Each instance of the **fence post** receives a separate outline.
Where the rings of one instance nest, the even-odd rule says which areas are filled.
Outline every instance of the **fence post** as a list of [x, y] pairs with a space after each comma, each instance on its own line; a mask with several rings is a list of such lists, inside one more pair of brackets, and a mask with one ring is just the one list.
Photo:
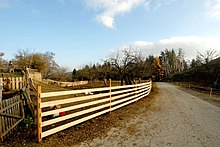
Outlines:
[[20, 77], [19, 80], [19, 89], [22, 89], [23, 87], [23, 81], [24, 83], [23, 77]]
[[109, 79], [109, 83], [110, 91], [109, 89], [110, 97], [110, 114], [111, 112], [111, 105], [112, 101], [111, 90], [112, 83], [111, 79]]
[[154, 91], [154, 89], [152, 79], [150, 79], [149, 83], [150, 81], [150, 86], [148, 94], [152, 91]]
[[25, 87], [25, 74], [22, 78], [22, 81], [21, 84], [22, 82], [21, 86], [22, 88]]
[[[135, 82], [135, 96], [138, 96], [136, 95], [138, 94], [137, 90], [138, 86], [137, 88], [138, 82], [139, 81]], [[138, 99], [137, 97], [136, 97], [136, 103]]]
[[[135, 94], [137, 97], [137, 83], [134, 84], [136, 84], [135, 89]], [[138, 99], [136, 96], [136, 101], [137, 103], [137, 99]]]
[[189, 85], [189, 91], [190, 89], [190, 83]]
[[11, 77], [11, 89], [13, 90], [17, 89], [14, 87], [16, 86], [15, 83], [15, 77]]
[[19, 78], [17, 77], [15, 77], [15, 88], [16, 90], [20, 90], [19, 87]]
[[0, 77], [0, 86], [3, 86], [3, 78]]
[[[3, 130], [2, 126], [3, 128], [2, 124], [3, 126], [1, 115], [0, 118], [0, 138], [2, 142], [3, 140], [3, 138], [1, 134], [3, 134]], [[2, 108], [2, 92], [3, 88], [0, 84], [0, 111]], [[0, 82], [1, 82], [1, 81], [0, 80]]]
[[212, 97], [212, 93], [213, 89], [211, 87], [210, 94], [210, 99]]
[[42, 124], [41, 109], [40, 107], [41, 103], [41, 87], [39, 84], [37, 87], [37, 140], [39, 144], [42, 140], [42, 135], [41, 137], [42, 131], [41, 122]]

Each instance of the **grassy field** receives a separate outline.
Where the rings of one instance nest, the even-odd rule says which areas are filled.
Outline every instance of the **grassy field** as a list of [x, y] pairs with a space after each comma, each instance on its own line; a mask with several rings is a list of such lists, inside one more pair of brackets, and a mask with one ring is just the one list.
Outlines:
[[[88, 83], [88, 84], [71, 87], [68, 87], [64, 88], [57, 85], [46, 84], [42, 82], [35, 82], [36, 87], [37, 85], [41, 85], [42, 91], [43, 93], [46, 92], [64, 91], [68, 90], [72, 90], [87, 89], [94, 88], [109, 87], [109, 82], [108, 80], [107, 85], [105, 85], [103, 81], [92, 81]], [[112, 87], [115, 86], [120, 86], [120, 81], [112, 81]]]
[[43, 93], [46, 92], [50, 92], [61, 91], [65, 91], [70, 89], [60, 87], [60, 86], [48, 84], [46, 84], [42, 82], [36, 82], [34, 83], [37, 88], [37, 85], [40, 85]]

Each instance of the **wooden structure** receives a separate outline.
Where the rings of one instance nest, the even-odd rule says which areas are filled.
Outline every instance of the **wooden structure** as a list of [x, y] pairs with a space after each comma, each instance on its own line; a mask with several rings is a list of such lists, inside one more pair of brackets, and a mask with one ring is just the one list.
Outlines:
[[7, 136], [8, 133], [10, 135], [16, 128], [17, 124], [19, 124], [24, 118], [24, 112], [22, 100], [20, 95], [12, 96], [14, 97], [4, 100], [2, 100], [2, 87], [0, 87], [1, 88], [0, 91], [0, 137], [3, 142], [3, 138]]
[[41, 72], [40, 72], [36, 69], [27, 69], [27, 70], [29, 77], [30, 78], [34, 80], [34, 81], [38, 81], [41, 82], [42, 80], [42, 76]]
[[[96, 117], [115, 110], [122, 107], [137, 101], [142, 98], [146, 97], [150, 93], [152, 85], [151, 80], [146, 83], [142, 83], [142, 84], [121, 86], [111, 87], [110, 83], [110, 87], [89, 89], [54, 92], [45, 93], [41, 93], [41, 86], [38, 86], [37, 91], [38, 91], [37, 98], [37, 120], [38, 142], [41, 142], [43, 138], [78, 124]], [[65, 111], [65, 116], [60, 116], [53, 118], [52, 115], [61, 113]], [[49, 109], [56, 105], [62, 106], [60, 109]]]
[[[29, 89], [30, 88], [32, 88], [34, 92], [38, 92], [37, 91], [35, 87], [31, 78], [30, 78], [28, 69], [27, 69], [25, 74], [21, 77], [11, 77], [9, 73], [8, 75], [10, 76], [4, 76], [8, 74], [2, 74], [2, 77], [0, 77], [0, 139], [2, 140], [11, 134], [16, 128], [19, 123], [24, 119], [25, 115], [23, 106], [25, 102], [28, 110], [29, 108], [31, 116], [34, 116], [34, 108], [33, 103], [30, 96]], [[10, 91], [3, 94], [2, 95], [3, 88], [6, 90]], [[15, 93], [11, 92], [11, 90], [16, 92]], [[7, 97], [1, 97], [3, 96], [1, 95], [5, 96]]]
[[45, 79], [43, 82], [47, 84], [56, 85], [57, 85], [61, 87], [72, 87], [81, 85], [85, 85], [88, 84], [88, 81], [84, 81], [70, 82], [62, 82], [49, 79]]
[[0, 77], [0, 86], [6, 87], [11, 90], [18, 90], [22, 89], [25, 83], [23, 82], [25, 82], [23, 77]]

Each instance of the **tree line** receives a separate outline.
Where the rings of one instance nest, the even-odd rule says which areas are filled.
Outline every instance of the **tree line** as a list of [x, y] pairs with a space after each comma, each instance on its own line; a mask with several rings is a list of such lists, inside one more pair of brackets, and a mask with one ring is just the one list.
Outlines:
[[[11, 60], [15, 68], [23, 68], [27, 67], [37, 69], [42, 73], [42, 77], [46, 79], [48, 78], [59, 81], [75, 81], [86, 80], [91, 81], [96, 80], [100, 80], [107, 84], [106, 81], [111, 78], [113, 80], [117, 80], [121, 82], [121, 85], [127, 84], [132, 84], [139, 80], [147, 79], [150, 77], [156, 80], [160, 80], [176, 73], [180, 73], [190, 68], [196, 68], [194, 67], [204, 66], [212, 75], [213, 70], [208, 63], [212, 60], [218, 57], [216, 51], [212, 50], [207, 51], [205, 54], [198, 53], [196, 57], [191, 62], [187, 62], [184, 56], [184, 52], [182, 48], [176, 49], [166, 49], [161, 52], [159, 56], [150, 55], [146, 57], [142, 55], [141, 51], [130, 47], [113, 53], [112, 52], [110, 56], [99, 63], [91, 64], [86, 65], [79, 69], [74, 68], [71, 73], [65, 68], [58, 65], [55, 61], [55, 54], [52, 52], [38, 53], [34, 53], [27, 49], [25, 50], [18, 50], [15, 54], [13, 59]], [[0, 67], [6, 67], [9, 62], [3, 59], [5, 53], [0, 53]]]
[[92, 80], [96, 79], [105, 81], [105, 80], [110, 78], [114, 80], [118, 80], [121, 81], [121, 85], [127, 84], [126, 85], [135, 83], [135, 81], [143, 79], [153, 78], [157, 80], [161, 80], [164, 77], [174, 73], [183, 71], [183, 70], [187, 69], [187, 64], [184, 58], [183, 50], [179, 48], [177, 53], [174, 49], [169, 50], [167, 49], [161, 52], [160, 56], [156, 56], [150, 55], [148, 57], [144, 57], [139, 50], [131, 49], [133, 48], [129, 48], [111, 54], [110, 57], [105, 60], [102, 64], [98, 63], [96, 64], [87, 65], [82, 68], [78, 70], [74, 69], [72, 73], [72, 80]]

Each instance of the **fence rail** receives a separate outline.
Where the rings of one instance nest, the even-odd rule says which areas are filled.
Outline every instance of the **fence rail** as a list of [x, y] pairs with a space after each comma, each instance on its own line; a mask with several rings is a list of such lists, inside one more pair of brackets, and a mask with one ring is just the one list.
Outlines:
[[[57, 92], [41, 93], [41, 87], [38, 85], [37, 111], [37, 117], [38, 121], [37, 125], [38, 131], [38, 142], [41, 142], [43, 138], [78, 124], [101, 115], [110, 112], [127, 105], [147, 96], [151, 92], [152, 83], [150, 80], [149, 82], [135, 85], [119, 86], [113, 87], [109, 86], [111, 87], [80, 90], [63, 91]], [[51, 109], [51, 107], [58, 105], [62, 107], [58, 109]], [[56, 117], [52, 117], [56, 115]]]
[[210, 87], [204, 87], [196, 85], [195, 85], [188, 83], [175, 82], [176, 85], [182, 87], [186, 88], [190, 90], [190, 89], [200, 91], [198, 92], [202, 92], [210, 95], [209, 96], [211, 99], [213, 95], [220, 95], [220, 89], [218, 89]]
[[2, 86], [8, 89], [13, 90], [17, 90], [22, 89], [24, 85], [24, 81], [23, 77], [0, 77], [0, 86]]
[[72, 87], [82, 85], [88, 84], [88, 81], [84, 81], [70, 82], [62, 82], [49, 79], [47, 79], [43, 81], [44, 83], [53, 85], [57, 85], [61, 87]]

